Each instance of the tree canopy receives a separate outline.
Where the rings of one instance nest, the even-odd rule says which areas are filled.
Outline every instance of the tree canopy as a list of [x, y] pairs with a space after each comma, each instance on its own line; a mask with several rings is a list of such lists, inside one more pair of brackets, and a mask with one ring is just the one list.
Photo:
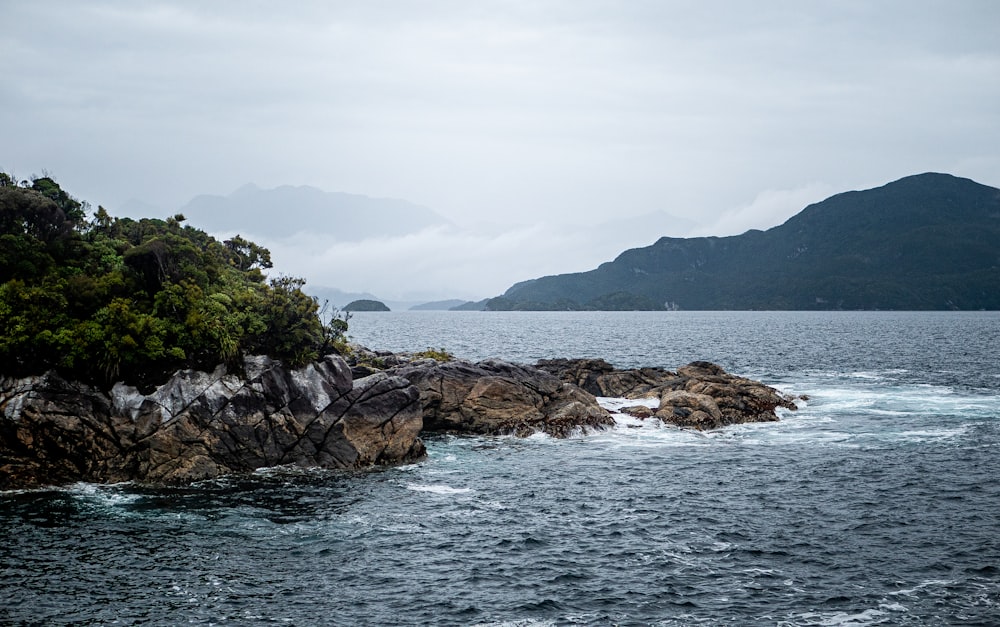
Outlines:
[[271, 268], [270, 251], [238, 236], [222, 242], [186, 224], [181, 214], [164, 220], [111, 217], [102, 206], [87, 220], [88, 205], [69, 196], [50, 176], [17, 183], [12, 176], [0, 172], [0, 361], [4, 375], [36, 374], [54, 368], [76, 379], [104, 385], [120, 380], [146, 388], [159, 383], [179, 367], [210, 369], [223, 362], [237, 367], [245, 354], [266, 354], [297, 367], [342, 344], [347, 321], [334, 314], [324, 325], [318, 302], [302, 291], [303, 279], [287, 277], [267, 278], [262, 271]]

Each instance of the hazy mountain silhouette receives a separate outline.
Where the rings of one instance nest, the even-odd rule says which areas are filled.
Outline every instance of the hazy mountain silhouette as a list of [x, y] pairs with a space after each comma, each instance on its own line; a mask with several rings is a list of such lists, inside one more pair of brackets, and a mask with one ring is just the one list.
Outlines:
[[783, 224], [765, 231], [754, 230], [732, 237], [662, 238], [651, 246], [629, 250], [589, 272], [550, 276], [518, 283], [488, 304], [491, 309], [906, 309], [1000, 309], [1000, 190], [946, 174], [927, 173], [904, 178], [872, 190], [842, 193], [809, 206]]
[[337, 192], [328, 192], [309, 186], [283, 186], [265, 190], [249, 183], [227, 196], [211, 195], [198, 195], [180, 209], [191, 225], [210, 232], [237, 231], [244, 235], [265, 235], [269, 237], [287, 237], [302, 232], [323, 233], [338, 241], [356, 241], [373, 237], [388, 237], [416, 232], [428, 227], [448, 224], [447, 220], [426, 207], [402, 200], [378, 198]]

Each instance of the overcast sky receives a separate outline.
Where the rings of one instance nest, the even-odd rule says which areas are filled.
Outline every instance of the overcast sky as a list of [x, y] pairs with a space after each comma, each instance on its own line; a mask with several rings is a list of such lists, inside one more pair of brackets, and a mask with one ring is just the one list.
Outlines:
[[[660, 235], [724, 235], [777, 225], [807, 205], [837, 192], [876, 186], [910, 174], [939, 170], [1000, 187], [1000, 1], [599, 1], [595, 0], [199, 2], [1, 0], [0, 168], [23, 178], [48, 171], [74, 196], [115, 211], [136, 199], [172, 213], [197, 194], [228, 194], [248, 182], [265, 188], [288, 184], [413, 201], [443, 215], [455, 225], [401, 238], [342, 243], [269, 241], [278, 269], [323, 285], [399, 298], [492, 297], [516, 281], [551, 273], [590, 269], [625, 248], [650, 244]], [[658, 211], [677, 217], [652, 233], [641, 217]], [[596, 227], [609, 221], [635, 225], [633, 229]]]

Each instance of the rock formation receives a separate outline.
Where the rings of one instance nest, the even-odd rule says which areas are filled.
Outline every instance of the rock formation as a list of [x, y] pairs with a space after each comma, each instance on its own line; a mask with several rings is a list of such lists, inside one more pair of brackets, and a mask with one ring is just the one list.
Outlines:
[[419, 389], [425, 429], [429, 431], [455, 433], [530, 435], [539, 431], [558, 437], [565, 437], [578, 430], [607, 428], [615, 423], [607, 411], [599, 406], [593, 395], [548, 373], [533, 367], [496, 360], [490, 360], [474, 363], [458, 360], [440, 363], [430, 359], [423, 359], [393, 368], [390, 372], [407, 379]]
[[[701, 430], [718, 428], [737, 423], [777, 421], [776, 408], [781, 407], [792, 410], [796, 409], [793, 400], [779, 391], [762, 383], [727, 373], [718, 365], [702, 361], [696, 361], [673, 372], [658, 368], [618, 370], [602, 359], [554, 359], [540, 361], [536, 366], [566, 382], [575, 384], [596, 396], [621, 397], [634, 399], [647, 398], [659, 398], [659, 407], [651, 414], [664, 422]], [[643, 419], [649, 414], [646, 407], [628, 412]]]
[[78, 481], [109, 482], [132, 480], [160, 483], [184, 482], [285, 464], [355, 469], [378, 463], [400, 462], [421, 456], [425, 451], [418, 435], [422, 427], [419, 393], [407, 380], [381, 373], [353, 381], [345, 360], [332, 355], [299, 370], [290, 370], [265, 357], [247, 357], [244, 376], [235, 376], [222, 367], [211, 373], [182, 370], [148, 396], [120, 383], [108, 394], [88, 386], [67, 382], [54, 373], [20, 379], [0, 378], [0, 489]]
[[556, 437], [615, 425], [611, 414], [599, 405], [595, 396], [659, 399], [656, 410], [641, 405], [624, 410], [633, 415], [698, 429], [711, 429], [742, 422], [774, 421], [776, 407], [796, 408], [791, 399], [765, 384], [729, 374], [709, 362], [694, 362], [673, 372], [656, 368], [617, 370], [603, 360], [544, 360], [535, 367], [494, 360], [475, 363], [459, 360], [441, 361], [408, 354], [377, 353], [358, 347], [351, 365], [335, 354], [293, 371], [266, 357], [246, 357], [239, 376], [220, 366], [212, 373], [184, 370], [148, 395], [119, 383], [109, 393], [63, 379], [53, 372], [19, 379], [0, 377], [0, 490], [79, 481], [110, 482], [133, 480], [155, 483], [187, 482], [271, 466], [292, 465], [350, 469], [415, 459], [425, 454], [420, 432], [530, 435], [541, 431]]

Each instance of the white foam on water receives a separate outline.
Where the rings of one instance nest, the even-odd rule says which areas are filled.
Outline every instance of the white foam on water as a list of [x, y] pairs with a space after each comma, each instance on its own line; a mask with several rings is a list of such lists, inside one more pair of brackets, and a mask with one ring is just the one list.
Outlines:
[[[795, 411], [778, 408], [779, 422], [748, 423], [705, 432], [677, 426], [652, 417], [643, 419], [617, 412], [623, 407], [641, 405], [656, 409], [658, 405], [658, 399], [633, 399], [598, 397], [599, 403], [611, 412], [616, 425], [612, 429], [595, 433], [589, 436], [590, 441], [610, 444], [614, 446], [648, 448], [733, 445], [780, 444], [792, 444], [807, 441], [841, 441], [849, 438], [851, 434], [817, 431], [816, 426], [835, 421], [832, 417], [807, 415], [801, 410]], [[803, 407], [807, 403], [801, 402], [799, 406]]]
[[909, 385], [851, 386], [836, 385], [802, 390], [811, 399], [805, 407], [820, 413], [839, 414], [863, 414], [881, 417], [917, 416], [978, 417], [1000, 417], [1000, 395], [986, 394], [974, 394], [936, 385], [914, 384]]
[[588, 437], [588, 441], [609, 444], [620, 447], [654, 448], [676, 446], [707, 446], [711, 444], [707, 435], [701, 432], [689, 429], [683, 429], [674, 425], [662, 422], [654, 417], [643, 420], [621, 414], [612, 414], [616, 424], [612, 429], [596, 432]]
[[419, 463], [411, 463], [394, 467], [394, 470], [401, 472], [411, 472], [419, 470], [423, 465]]
[[556, 623], [550, 620], [528, 619], [521, 619], [523, 620], [502, 621], [478, 623], [472, 625], [472, 627], [553, 627]]
[[616, 413], [621, 409], [625, 407], [641, 405], [655, 409], [659, 406], [659, 398], [649, 398], [631, 399], [619, 397], [595, 397], [600, 405], [611, 412]]
[[956, 582], [949, 580], [938, 580], [926, 580], [910, 588], [898, 590], [890, 593], [889, 594], [894, 596], [899, 595], [910, 597], [917, 597], [921, 596], [923, 590], [929, 588], [937, 588], [944, 587], [955, 584]]
[[540, 431], [536, 431], [538, 432], [533, 433], [525, 438], [526, 440], [539, 441], [549, 441], [553, 439], [549, 434]]
[[887, 377], [885, 372], [863, 371], [859, 371], [853, 372], [847, 374], [850, 378], [874, 381], [879, 381], [886, 380]]
[[924, 429], [900, 431], [893, 434], [897, 437], [904, 440], [917, 443], [958, 438], [968, 435], [970, 430], [968, 425], [963, 424], [953, 428]]
[[422, 526], [416, 523], [399, 522], [378, 527], [382, 531], [397, 534], [422, 533], [424, 530]]
[[422, 484], [406, 484], [406, 488], [411, 491], [431, 493], [441, 495], [467, 494], [475, 491], [470, 488], [454, 488], [446, 485], [438, 484], [434, 485]]
[[909, 611], [904, 607], [897, 604], [880, 604], [878, 609], [869, 609], [855, 613], [841, 612], [808, 612], [796, 615], [796, 618], [806, 622], [796, 624], [813, 625], [827, 627], [861, 627], [879, 624], [892, 624], [897, 619], [890, 614]]
[[[252, 474], [259, 476], [271, 478], [286, 478], [309, 476], [323, 476], [331, 474], [331, 470], [327, 468], [312, 466], [302, 466], [295, 464], [286, 464], [282, 465], [261, 467], [254, 470]], [[230, 476], [225, 476], [215, 479], [206, 480], [206, 482], [215, 482], [220, 485], [222, 485], [233, 478]]]
[[877, 621], [881, 622], [881, 618], [887, 613], [877, 609], [869, 609], [861, 612], [852, 614], [846, 613], [835, 613], [821, 620], [818, 624], [825, 626], [832, 626], [843, 627], [873, 625]]
[[[792, 384], [787, 394], [804, 393], [809, 400], [797, 400], [798, 411], [778, 409], [779, 422], [747, 423], [705, 432], [682, 428], [651, 418], [641, 419], [619, 412], [624, 407], [638, 405], [656, 408], [659, 400], [598, 397], [598, 403], [612, 413], [616, 425], [611, 429], [589, 435], [589, 441], [620, 447], [641, 448], [708, 446], [768, 446], [799, 445], [858, 449], [898, 442], [909, 444], [940, 443], [968, 439], [977, 424], [1000, 417], [1000, 395], [979, 395], [931, 385], [861, 385], [856, 387], [843, 385], [800, 390]], [[867, 377], [874, 373], [860, 373]]]
[[68, 493], [100, 507], [114, 508], [134, 503], [142, 499], [140, 494], [127, 494], [120, 491], [121, 487], [128, 484], [109, 484], [109, 485], [78, 482], [63, 489]]

